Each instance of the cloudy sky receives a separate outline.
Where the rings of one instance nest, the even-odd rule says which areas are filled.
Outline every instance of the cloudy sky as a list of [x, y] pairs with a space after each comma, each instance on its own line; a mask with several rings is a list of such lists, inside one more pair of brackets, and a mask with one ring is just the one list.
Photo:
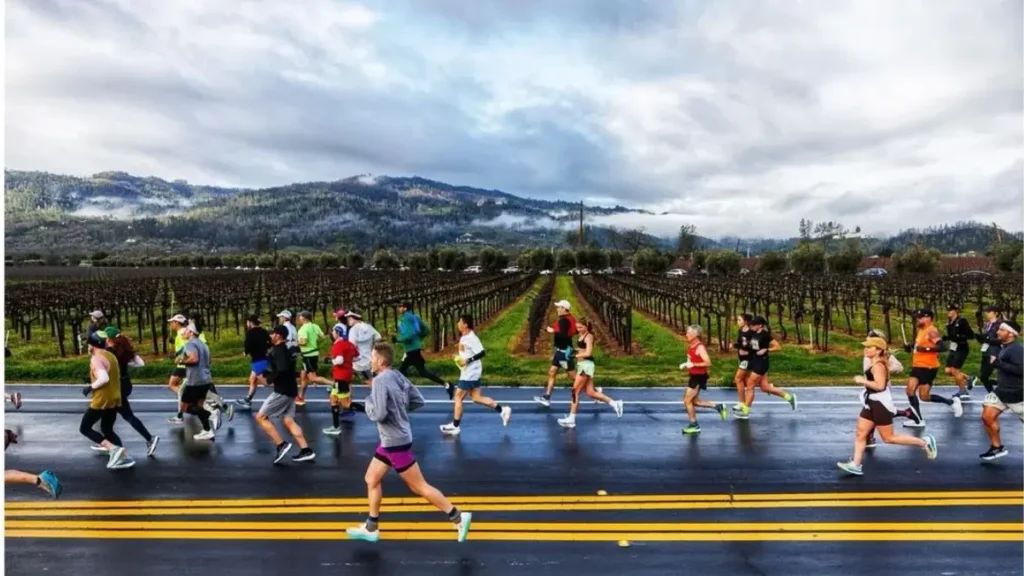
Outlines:
[[456, 184], [498, 188], [518, 195], [615, 203], [674, 213], [664, 218], [628, 218], [617, 222], [665, 232], [691, 221], [706, 235], [794, 235], [800, 218], [833, 219], [875, 233], [973, 218], [1021, 229], [1024, 164], [1024, 63], [1021, 0], [777, 0], [497, 0], [263, 1], [9, 0], [6, 4], [6, 167], [85, 175], [109, 169], [217, 185], [266, 186], [300, 181], [337, 179], [355, 174], [419, 175]]

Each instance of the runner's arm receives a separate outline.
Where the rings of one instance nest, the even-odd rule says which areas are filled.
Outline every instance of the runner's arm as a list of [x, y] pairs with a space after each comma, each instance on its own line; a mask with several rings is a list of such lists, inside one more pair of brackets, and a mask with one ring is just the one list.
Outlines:
[[414, 386], [409, 386], [407, 393], [408, 395], [408, 411], [411, 412], [416, 410], [425, 406], [425, 400], [421, 392]]
[[128, 366], [137, 367], [141, 367], [145, 366], [144, 360], [140, 356], [136, 354], [131, 361], [128, 362]]
[[888, 376], [886, 369], [880, 362], [875, 362], [871, 369], [874, 381], [868, 381], [864, 382], [865, 385], [873, 390], [879, 391], [884, 390], [887, 384]]
[[365, 412], [368, 418], [375, 422], [381, 422], [385, 420], [387, 416], [387, 392], [385, 384], [381, 383], [377, 385], [371, 385], [369, 396], [364, 400]]
[[697, 352], [702, 361], [697, 363], [693, 363], [692, 367], [696, 368], [703, 367], [711, 367], [711, 360], [708, 353], [706, 348], [704, 345], [700, 345]]
[[782, 350], [782, 347], [776, 339], [772, 338], [769, 344], [768, 350], [771, 352], [777, 352]]
[[1012, 346], [1007, 351], [1001, 352], [992, 364], [1000, 373], [1020, 378], [1024, 377], [1024, 347], [1018, 346]]

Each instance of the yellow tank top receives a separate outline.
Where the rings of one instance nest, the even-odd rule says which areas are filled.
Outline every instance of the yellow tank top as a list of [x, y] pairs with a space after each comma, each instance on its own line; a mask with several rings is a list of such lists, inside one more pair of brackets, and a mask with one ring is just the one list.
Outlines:
[[[929, 369], [940, 367], [938, 352], [920, 352], [915, 350], [912, 357], [912, 367], [919, 368], [927, 368]], [[922, 330], [917, 333], [915, 343], [917, 348], [927, 348], [935, 345], [928, 339], [927, 334], [929, 330]]]
[[[121, 396], [119, 366], [116, 358], [111, 352], [99, 349], [97, 353], [102, 354], [109, 363], [108, 373], [109, 379], [108, 383], [102, 387], [93, 391], [92, 398], [90, 402], [90, 408], [98, 410], [121, 407]], [[90, 380], [95, 382], [96, 376], [90, 364]]]

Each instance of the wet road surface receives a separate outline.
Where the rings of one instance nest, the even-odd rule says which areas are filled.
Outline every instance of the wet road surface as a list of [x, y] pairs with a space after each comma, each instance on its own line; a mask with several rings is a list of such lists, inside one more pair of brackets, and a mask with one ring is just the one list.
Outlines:
[[[945, 406], [925, 405], [926, 431], [938, 439], [939, 459], [932, 461], [915, 448], [881, 445], [865, 458], [865, 477], [845, 477], [834, 465], [850, 456], [858, 406], [856, 388], [794, 389], [801, 401], [795, 413], [781, 400], [758, 396], [749, 421], [721, 421], [715, 412], [699, 412], [703, 433], [684, 437], [680, 389], [606, 390], [627, 404], [621, 420], [608, 406], [582, 402], [575, 430], [564, 430], [555, 422], [567, 409], [567, 391], [557, 390], [551, 409], [532, 402], [539, 389], [485, 389], [486, 393], [514, 409], [509, 427], [483, 407], [467, 405], [459, 438], [442, 437], [437, 427], [449, 421], [451, 407], [440, 388], [422, 388], [430, 403], [412, 416], [416, 453], [426, 478], [475, 517], [468, 543], [459, 544], [444, 516], [410, 494], [394, 474], [386, 480], [380, 544], [346, 541], [343, 528], [359, 523], [366, 515], [363, 475], [377, 442], [376, 428], [360, 414], [335, 438], [320, 433], [331, 422], [323, 388], [312, 392], [297, 419], [318, 456], [315, 463], [272, 466], [273, 447], [245, 410], [223, 425], [213, 443], [192, 440], [199, 423], [187, 418], [184, 427], [167, 424], [175, 402], [165, 387], [136, 387], [131, 399], [137, 414], [161, 442], [154, 458], [146, 458], [144, 441], [122, 420], [115, 427], [138, 464], [126, 471], [109, 471], [77, 428], [86, 404], [77, 386], [10, 386], [26, 398], [21, 411], [6, 411], [6, 425], [21, 436], [6, 452], [8, 469], [55, 471], [65, 486], [61, 500], [54, 502], [32, 486], [8, 486], [5, 515], [6, 569], [9, 574], [346, 574], [712, 574], [1021, 574], [1022, 542], [1022, 440], [1019, 420], [1002, 418], [1007, 458], [983, 465], [977, 457], [989, 444], [980, 424], [980, 393], [957, 420]], [[736, 394], [712, 389], [703, 395], [732, 405]], [[242, 387], [226, 386], [220, 391], [229, 399], [244, 393]]]

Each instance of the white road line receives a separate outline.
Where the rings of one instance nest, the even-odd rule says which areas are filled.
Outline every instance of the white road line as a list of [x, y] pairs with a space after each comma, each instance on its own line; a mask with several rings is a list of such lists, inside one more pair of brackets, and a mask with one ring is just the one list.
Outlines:
[[[26, 398], [22, 400], [24, 404], [36, 403], [41, 404], [76, 403], [87, 403], [90, 399], [70, 397], [72, 398]], [[808, 400], [799, 402], [799, 405], [861, 405], [861, 402], [854, 400]], [[628, 406], [633, 405], [669, 405], [682, 406], [682, 401], [644, 400], [624, 400], [624, 404]], [[177, 404], [173, 399], [141, 399], [131, 398], [131, 404]], [[541, 405], [533, 400], [503, 400], [495, 398], [500, 404], [537, 405]], [[772, 405], [790, 406], [787, 401], [772, 401], [766, 400], [756, 402], [753, 406]], [[426, 404], [452, 404], [452, 400], [444, 400], [426, 399]], [[308, 398], [306, 403], [326, 404], [330, 401], [326, 399], [318, 399]], [[569, 405], [570, 401], [560, 401], [552, 400], [551, 405]], [[980, 404], [980, 401], [965, 400], [963, 404]], [[254, 399], [252, 403], [263, 403], [264, 399]], [[731, 399], [724, 404], [733, 404]], [[583, 401], [584, 405], [589, 401]]]
[[[783, 386], [786, 390], [805, 391], [854, 390], [858, 391], [863, 389], [863, 386], [851, 385], [838, 385], [834, 386], [824, 385], [822, 386]], [[645, 391], [684, 391], [689, 387], [683, 386], [614, 387], [604, 386], [602, 390]], [[3, 385], [9, 387], [44, 388], [81, 388], [85, 384], [35, 383], [24, 383], [8, 382]], [[546, 386], [516, 386], [488, 385], [484, 382], [483, 389], [544, 390]], [[166, 389], [166, 384], [134, 384], [135, 390], [146, 389]], [[216, 384], [216, 388], [248, 389], [248, 384]], [[426, 389], [443, 389], [438, 385], [416, 385], [417, 388]], [[735, 387], [713, 387], [709, 390], [720, 390], [734, 392]], [[569, 387], [565, 383], [556, 385], [556, 390], [565, 390]], [[353, 387], [360, 388], [368, 388], [360, 384]]]

